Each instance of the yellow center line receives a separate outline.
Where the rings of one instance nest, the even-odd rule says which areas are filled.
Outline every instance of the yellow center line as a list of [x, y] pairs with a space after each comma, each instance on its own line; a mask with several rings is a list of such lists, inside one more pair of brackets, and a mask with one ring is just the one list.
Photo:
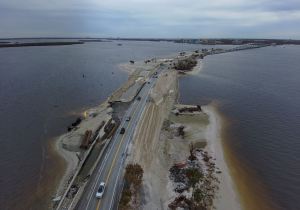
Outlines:
[[[115, 154], [114, 158], [112, 163], [107, 177], [106, 178], [105, 183], [108, 183], [108, 181], [110, 177], [111, 171], [112, 173], [112, 168], [113, 168], [118, 154], [121, 147], [123, 141], [125, 137], [125, 136], [124, 134], [120, 142], [116, 153]], [[99, 210], [101, 202], [101, 199], [99, 199], [97, 205], [96, 210]], [[128, 129], [131, 125], [133, 121], [130, 121], [128, 126], [127, 127], [127, 131]], [[132, 115], [133, 116], [134, 116], [138, 109], [135, 109]]]

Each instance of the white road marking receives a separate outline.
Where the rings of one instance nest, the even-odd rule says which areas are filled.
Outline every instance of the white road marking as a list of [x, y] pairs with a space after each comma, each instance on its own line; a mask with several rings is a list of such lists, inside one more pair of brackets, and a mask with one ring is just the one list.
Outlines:
[[[105, 154], [104, 160], [101, 164], [100, 168], [97, 172], [98, 175], [93, 185], [93, 190], [89, 193], [87, 206], [87, 210], [89, 206], [91, 201], [92, 195], [94, 191], [101, 176], [102, 171], [104, 167], [107, 163], [108, 158], [113, 150], [114, 147], [120, 134], [119, 135], [120, 130], [124, 125], [126, 122], [123, 118], [123, 120], [120, 126], [117, 130], [116, 132], [118, 132], [116, 136], [112, 139], [114, 141], [106, 155]], [[123, 167], [122, 160], [118, 171], [117, 179], [114, 186], [113, 191], [113, 195], [112, 199], [110, 203], [110, 208], [111, 210], [111, 206], [113, 199], [114, 201], [114, 197], [116, 190], [116, 185], [118, 182], [120, 174], [120, 171]], [[143, 104], [137, 118], [133, 124], [137, 124], [141, 117], [141, 115], [144, 111], [146, 106], [145, 106], [147, 102], [147, 99], [145, 99]], [[136, 104], [135, 111], [140, 103], [136, 101], [135, 100], [127, 111], [126, 110], [125, 117], [129, 115], [128, 114], [130, 111], [132, 115], [132, 110]], [[154, 85], [155, 85], [156, 81], [155, 79], [151, 77], [150, 80], [151, 84], [147, 92], [146, 96], [148, 97], [150, 92]], [[130, 136], [127, 139], [127, 143], [125, 147], [125, 151], [126, 151], [130, 142], [131, 142], [130, 139], [134, 133], [135, 132], [131, 132]], [[123, 161], [125, 161], [126, 157], [127, 156], [123, 157]], [[145, 94], [143, 94], [143, 97], [145, 97]]]
[[[120, 164], [119, 171], [118, 169], [118, 173], [113, 189], [113, 193], [111, 201], [109, 206], [109, 210], [111, 210], [112, 206], [112, 202], [114, 201], [114, 198], [116, 190], [116, 186], [118, 182], [120, 174], [121, 169], [123, 168], [123, 164]], [[147, 99], [144, 99], [144, 102], [142, 106], [140, 107], [143, 107], [140, 111], [134, 124], [138, 124], [137, 123], [141, 118], [142, 115], [144, 111], [146, 106], [145, 106], [147, 102]], [[125, 147], [125, 151], [127, 150], [128, 146], [131, 141], [130, 140], [132, 137], [134, 132], [131, 132], [131, 133], [127, 141], [127, 143]], [[154, 85], [154, 82], [153, 85], [151, 85], [148, 91], [144, 96], [147, 95], [147, 97], [150, 91]]]

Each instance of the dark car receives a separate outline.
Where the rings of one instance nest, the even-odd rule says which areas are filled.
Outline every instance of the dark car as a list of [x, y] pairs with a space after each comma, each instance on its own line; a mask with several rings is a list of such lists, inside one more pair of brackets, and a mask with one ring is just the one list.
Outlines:
[[137, 100], [140, 101], [141, 99], [140, 95], [138, 98], [137, 96]]
[[121, 128], [120, 134], [124, 134], [125, 132], [125, 128]]

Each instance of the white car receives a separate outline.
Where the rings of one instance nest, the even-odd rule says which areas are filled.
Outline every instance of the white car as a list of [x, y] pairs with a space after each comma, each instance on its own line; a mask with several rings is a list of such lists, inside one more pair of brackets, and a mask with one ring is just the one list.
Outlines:
[[101, 182], [97, 192], [96, 193], [96, 198], [102, 198], [104, 193], [105, 187], [105, 183], [103, 182]]

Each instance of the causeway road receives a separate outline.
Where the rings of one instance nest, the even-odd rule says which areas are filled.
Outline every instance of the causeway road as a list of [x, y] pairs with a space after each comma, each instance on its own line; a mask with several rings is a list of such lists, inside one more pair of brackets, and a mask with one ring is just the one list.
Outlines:
[[[157, 76], [151, 76], [142, 88], [136, 98], [126, 112], [121, 122], [119, 127], [102, 157], [91, 176], [89, 181], [86, 186], [82, 196], [75, 209], [82, 210], [112, 210], [117, 209], [120, 193], [121, 195], [122, 185], [124, 164], [127, 154], [127, 150], [132, 138], [137, 125], [142, 116], [144, 110], [148, 102], [148, 98], [152, 88], [155, 85]], [[105, 182], [106, 186], [104, 194], [101, 199], [96, 199], [96, 193], [101, 182]], [[159, 75], [164, 68], [162, 66], [157, 69], [157, 75]], [[121, 128], [125, 128], [125, 134], [120, 134]], [[131, 117], [130, 121], [126, 121], [127, 117]], [[137, 100], [138, 96], [142, 99]]]

